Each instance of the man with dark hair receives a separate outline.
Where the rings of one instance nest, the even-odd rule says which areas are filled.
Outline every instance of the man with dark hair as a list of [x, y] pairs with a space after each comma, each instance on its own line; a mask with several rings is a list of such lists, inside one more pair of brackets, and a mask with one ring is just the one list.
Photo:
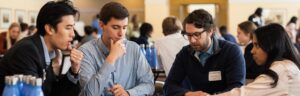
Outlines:
[[[230, 90], [233, 88], [243, 86], [245, 79], [245, 62], [242, 53], [237, 45], [227, 42], [229, 41], [220, 40], [215, 37], [213, 32], [214, 28], [213, 19], [211, 15], [206, 11], [202, 9], [199, 9], [194, 11], [186, 17], [183, 24], [184, 26], [184, 30], [182, 34], [188, 41], [189, 39], [190, 44], [182, 48], [180, 52], [178, 53], [168, 76], [165, 83], [164, 88], [165, 95], [170, 96], [195, 96], [201, 94], [203, 91], [208, 93], [213, 94]], [[186, 80], [190, 83], [191, 87], [190, 89], [186, 89], [181, 85], [183, 80]]]
[[27, 23], [20, 23], [21, 31], [20, 35], [18, 36], [18, 40], [24, 39], [23, 38], [28, 36], [29, 27]]
[[145, 57], [137, 44], [131, 41], [125, 40], [125, 34], [127, 29], [128, 23], [128, 18], [129, 14], [127, 9], [119, 3], [111, 2], [104, 5], [100, 12], [100, 25], [103, 31], [101, 38], [96, 39], [86, 43], [79, 48], [83, 53], [85, 55], [81, 64], [80, 80], [80, 84], [82, 89], [80, 95], [83, 96], [130, 96], [137, 96], [152, 95], [154, 91], [154, 80], [152, 72], [150, 67]]
[[[8, 51], [0, 62], [0, 78], [1, 92], [4, 86], [4, 77], [7, 76], [17, 74], [31, 75], [39, 78], [43, 78], [43, 85], [42, 85], [45, 96], [77, 96], [80, 88], [77, 84], [79, 79], [77, 75], [79, 72], [81, 60], [83, 55], [80, 51], [76, 49], [72, 49], [70, 46], [74, 33], [75, 15], [79, 12], [70, 4], [71, 2], [67, 1], [57, 1], [59, 2], [50, 1], [43, 6], [40, 10], [38, 14], [37, 21], [37, 27], [38, 31], [35, 35], [25, 38], [20, 41]], [[60, 75], [60, 68], [60, 50], [70, 50], [71, 67], [66, 75]]]

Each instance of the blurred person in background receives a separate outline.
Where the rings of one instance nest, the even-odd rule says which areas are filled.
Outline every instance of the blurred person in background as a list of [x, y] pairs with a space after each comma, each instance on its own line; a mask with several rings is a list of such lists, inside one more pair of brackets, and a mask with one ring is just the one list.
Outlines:
[[130, 23], [129, 21], [128, 28], [127, 27], [128, 31], [126, 34], [127, 39], [132, 41], [136, 41], [140, 36], [140, 34], [139, 30], [141, 23], [140, 25], [139, 19], [137, 14], [134, 14], [131, 18]]
[[248, 17], [248, 21], [251, 21], [252, 22], [258, 27], [264, 26], [264, 22], [262, 18], [263, 12], [263, 8], [259, 7], [258, 7], [253, 14]]
[[98, 32], [97, 29], [91, 26], [85, 26], [84, 29], [85, 35], [81, 41], [80, 42], [78, 46], [80, 46], [85, 43], [89, 41], [97, 38], [98, 37], [97, 32]]
[[102, 30], [99, 26], [100, 21], [99, 23], [100, 16], [101, 15], [97, 14], [96, 15], [94, 18], [93, 22], [92, 23], [92, 27], [97, 29], [97, 34], [98, 32], [97, 36], [98, 34], [97, 38], [99, 35], [99, 38], [102, 34]]
[[286, 31], [288, 34], [292, 42], [292, 43], [296, 43], [296, 36], [298, 31], [296, 25], [297, 27], [297, 22], [298, 18], [295, 16], [293, 16], [287, 24], [286, 27]]
[[244, 52], [244, 56], [246, 64], [246, 79], [247, 79], [246, 83], [248, 83], [252, 81], [263, 71], [262, 67], [258, 66], [255, 62], [252, 55], [251, 50], [253, 48], [252, 37], [253, 33], [256, 29], [257, 28], [255, 24], [253, 22], [247, 21], [241, 22], [243, 23], [238, 24], [237, 33], [237, 37], [239, 41], [239, 44], [243, 47], [242, 49]]
[[162, 64], [166, 75], [167, 77], [170, 70], [175, 59], [176, 55], [182, 48], [184, 46], [188, 45], [188, 40], [184, 39], [182, 35], [181, 36], [182, 27], [182, 23], [175, 17], [168, 17], [164, 19], [162, 25], [163, 33], [165, 37], [162, 38], [156, 41], [155, 41], [154, 45], [157, 50], [158, 60], [161, 62], [158, 64]]
[[28, 35], [29, 36], [30, 36], [34, 35], [37, 31], [37, 30], [36, 26], [33, 25], [29, 26]]
[[23, 38], [28, 36], [29, 27], [27, 23], [20, 23], [21, 31], [19, 36], [18, 39], [19, 40], [23, 39]]
[[224, 39], [231, 42], [235, 44], [237, 44], [235, 37], [231, 34], [229, 33], [226, 26], [221, 26], [219, 29], [219, 30], [221, 34]]
[[0, 33], [0, 54], [3, 54], [7, 52], [7, 50], [11, 48], [17, 41], [20, 34], [21, 29], [19, 24], [17, 23], [12, 23], [9, 27], [8, 31], [6, 32], [4, 32]]
[[140, 34], [140, 36], [135, 42], [139, 45], [143, 44], [146, 45], [152, 46], [153, 45], [151, 40], [151, 36], [153, 32], [153, 26], [149, 23], [144, 22], [144, 24], [143, 22], [139, 30]]

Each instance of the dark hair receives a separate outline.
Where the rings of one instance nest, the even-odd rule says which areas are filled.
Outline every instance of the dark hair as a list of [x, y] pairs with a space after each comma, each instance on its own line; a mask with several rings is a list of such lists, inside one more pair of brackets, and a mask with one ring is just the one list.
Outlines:
[[67, 0], [62, 0], [64, 1], [60, 1], [54, 2], [56, 1], [50, 1], [45, 4], [40, 10], [37, 17], [37, 22], [36, 24], [38, 31], [37, 33], [43, 36], [47, 33], [44, 32], [46, 32], [44, 28], [45, 25], [48, 24], [56, 30], [57, 30], [57, 24], [61, 22], [62, 17], [68, 15], [74, 15], [74, 17], [77, 13], [79, 15], [78, 11], [73, 7], [72, 2]]
[[252, 38], [252, 34], [256, 29], [257, 28], [255, 24], [253, 22], [249, 21], [245, 21], [239, 24], [238, 25], [239, 28], [246, 34], [250, 34], [250, 38]]
[[211, 15], [206, 11], [203, 9], [197, 9], [199, 10], [195, 10], [186, 17], [183, 23], [185, 27], [185, 24], [195, 24], [193, 25], [197, 28], [204, 28], [204, 30], [210, 31], [211, 28], [212, 30], [214, 26], [213, 21], [213, 19]]
[[265, 69], [263, 73], [272, 77], [274, 81], [275, 82], [271, 84], [274, 88], [277, 84], [278, 80], [278, 74], [277, 74], [273, 71], [269, 69], [271, 65], [274, 61], [280, 61], [278, 60], [288, 59], [292, 61], [297, 65], [298, 69], [300, 68], [299, 63], [300, 65], [298, 53], [296, 51], [291, 41], [290, 40], [288, 35], [284, 28], [281, 25], [273, 23], [263, 27], [258, 28], [254, 33], [255, 37], [256, 35], [258, 45], [267, 53], [267, 59], [265, 64], [263, 65]]
[[151, 35], [149, 35], [153, 30], [153, 28], [151, 24], [149, 23], [144, 22], [141, 26], [139, 30], [140, 31], [140, 35], [143, 36], [149, 37]]
[[100, 15], [98, 14], [97, 13], [95, 17], [98, 19], [100, 18]]
[[220, 33], [223, 35], [225, 35], [227, 32], [227, 27], [223, 25], [219, 28]]
[[97, 35], [98, 33], [98, 29], [94, 27], [92, 27], [93, 33], [94, 31]]
[[295, 16], [293, 16], [290, 20], [287, 25], [289, 25], [291, 23], [295, 23], [296, 24], [297, 23], [297, 19], [299, 19]]
[[254, 15], [255, 14], [258, 15], [260, 18], [262, 15], [263, 9], [260, 7], [258, 7], [255, 11]]
[[89, 26], [85, 26], [84, 29], [85, 34], [88, 35], [92, 34], [93, 32], [93, 27]]
[[101, 10], [99, 16], [100, 14], [100, 22], [101, 20], [104, 24], [108, 24], [107, 23], [111, 18], [120, 19], [120, 20], [125, 18], [129, 16], [129, 13], [126, 7], [125, 7], [119, 3], [115, 2], [112, 2], [105, 4]]
[[162, 25], [163, 30], [163, 34], [166, 35], [172, 34], [180, 31], [181, 29], [182, 31], [182, 23], [175, 17], [168, 17], [164, 19]]
[[29, 28], [28, 24], [26, 23], [20, 23], [21, 31], [22, 32]]

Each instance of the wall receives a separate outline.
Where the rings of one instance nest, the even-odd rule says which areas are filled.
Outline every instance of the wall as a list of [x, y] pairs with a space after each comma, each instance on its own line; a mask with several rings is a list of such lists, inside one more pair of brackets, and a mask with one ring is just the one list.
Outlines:
[[[220, 16], [219, 17], [217, 21], [219, 21], [215, 23], [220, 26], [221, 25], [227, 25], [228, 13], [228, 0], [170, 0], [170, 13], [171, 15], [179, 17], [179, 14], [180, 6], [184, 6], [183, 7], [189, 4], [214, 4], [218, 5], [219, 8], [218, 9], [220, 10], [216, 10], [217, 12], [216, 16]], [[184, 14], [185, 12], [185, 16], [182, 17], [184, 17], [188, 16], [187, 15], [185, 11]]]
[[231, 33], [235, 36], [236, 36], [237, 25], [242, 22], [248, 19], [248, 15], [249, 17], [256, 9], [258, 7], [274, 9], [284, 9], [287, 11], [285, 15], [285, 17], [283, 21], [284, 22], [283, 25], [285, 26], [286, 24], [292, 16], [297, 16], [299, 19], [300, 11], [300, 5], [299, 7], [300, 1], [298, 0], [229, 0], [229, 12], [228, 21], [229, 26], [228, 28]]
[[[1, 4], [0, 2], [0, 8], [6, 8], [11, 9], [12, 17], [13, 20], [11, 21], [15, 22], [17, 20], [14, 20], [15, 16], [15, 10], [23, 10], [27, 13], [25, 14], [29, 14], [29, 10], [30, 11], [38, 12], [41, 6], [45, 4], [48, 1], [46, 0], [0, 0]], [[0, 26], [0, 32], [8, 30], [5, 28], [1, 28]], [[24, 18], [26, 22], [27, 21], [29, 20], [29, 16], [28, 15]]]
[[85, 25], [90, 25], [92, 21], [95, 17], [95, 15], [99, 13], [101, 9], [106, 3], [113, 2], [118, 2], [125, 6], [128, 10], [130, 14], [131, 17], [133, 14], [137, 14], [141, 22], [145, 21], [144, 20], [145, 15], [144, 14], [144, 0], [72, 0], [74, 1], [74, 5], [79, 9], [80, 13], [80, 20], [85, 21], [83, 22], [87, 24]]
[[[102, 8], [102, 6], [108, 2], [113, 1], [111, 0], [72, 0], [75, 7], [79, 10], [80, 14], [80, 16], [79, 20], [84, 22], [86, 25], [90, 25], [92, 21], [96, 14], [100, 12], [100, 8]], [[15, 17], [15, 10], [23, 10], [27, 12], [27, 14], [30, 12], [28, 11], [33, 11], [37, 13], [40, 9], [46, 2], [50, 1], [52, 0], [0, 0], [1, 4], [0, 3], [0, 8], [7, 8], [12, 9], [13, 22], [15, 22], [16, 21], [14, 15]], [[29, 22], [29, 16], [28, 14], [25, 19], [25, 22]], [[8, 29], [6, 28], [0, 28], [0, 32], [5, 31]]]
[[132, 15], [137, 14], [138, 18], [140, 22], [144, 22], [145, 20], [145, 0], [114, 0], [112, 1], [118, 2], [125, 6], [128, 10], [130, 14], [130, 18], [128, 19], [131, 19], [131, 16], [134, 16]]
[[86, 24], [84, 25], [91, 25], [93, 19], [95, 18], [96, 14], [98, 14], [99, 13], [101, 8], [102, 8], [102, 6], [108, 2], [113, 1], [111, 0], [73, 0], [73, 3], [74, 5], [80, 13], [80, 21], [82, 21]]
[[155, 40], [162, 37], [163, 36], [162, 31], [162, 23], [163, 19], [169, 16], [169, 0], [145, 0], [145, 21], [151, 23], [153, 25], [154, 31], [152, 35], [152, 39]]

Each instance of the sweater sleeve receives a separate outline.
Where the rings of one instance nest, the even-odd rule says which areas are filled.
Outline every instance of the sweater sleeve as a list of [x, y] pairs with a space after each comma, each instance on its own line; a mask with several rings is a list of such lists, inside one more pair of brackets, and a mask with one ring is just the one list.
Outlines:
[[185, 76], [184, 67], [184, 63], [182, 59], [186, 57], [184, 57], [184, 52], [182, 49], [177, 55], [175, 60], [171, 69], [168, 77], [167, 77], [163, 90], [164, 88], [164, 92], [166, 96], [181, 96], [185, 94], [185, 93], [189, 91], [188, 90], [183, 88], [182, 87], [181, 85], [186, 75]]

